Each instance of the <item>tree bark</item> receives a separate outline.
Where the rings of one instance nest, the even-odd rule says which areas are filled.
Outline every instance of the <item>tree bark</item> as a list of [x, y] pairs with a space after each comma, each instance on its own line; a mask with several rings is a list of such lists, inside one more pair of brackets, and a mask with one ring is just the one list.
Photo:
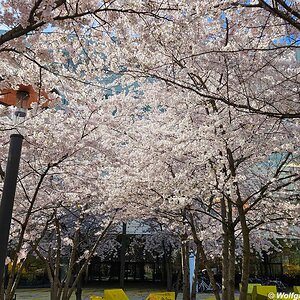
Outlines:
[[228, 299], [230, 300], [234, 300], [235, 298], [234, 294], [235, 292], [235, 259], [236, 255], [235, 250], [235, 241], [234, 230], [232, 226], [232, 224], [230, 224], [229, 229], [229, 247], [228, 266], [228, 291], [227, 289]]
[[[14, 251], [16, 253], [13, 258], [12, 268], [8, 280], [5, 299], [8, 300], [13, 300], [19, 282], [26, 258], [24, 260], [22, 263], [21, 268], [17, 268], [18, 260], [17, 254], [21, 249], [23, 245], [25, 235], [32, 213], [35, 203], [38, 197], [39, 192], [43, 182], [51, 168], [57, 166], [67, 158], [67, 155], [63, 155], [60, 159], [53, 163], [49, 163], [43, 173], [38, 175], [40, 176], [33, 195], [31, 200], [24, 189], [26, 199], [28, 200], [30, 204], [27, 211], [23, 222], [21, 222], [21, 231], [19, 235], [17, 245]], [[46, 230], [44, 228], [42, 237]], [[46, 228], [48, 224], [48, 220], [46, 226]]]
[[235, 241], [235, 236], [233, 220], [232, 211], [232, 204], [230, 200], [231, 199], [228, 199], [228, 203], [227, 208], [228, 206], [228, 213], [227, 211], [228, 217], [228, 224], [227, 228], [228, 234], [229, 252], [228, 261], [228, 299], [230, 300], [234, 300], [235, 284], [235, 260], [236, 256]]
[[122, 232], [121, 243], [120, 260], [120, 288], [124, 289], [125, 273], [125, 263], [126, 245], [126, 223], [123, 223], [122, 226]]
[[34, 205], [37, 199], [40, 188], [46, 176], [51, 168], [49, 163], [46, 170], [41, 174], [32, 199], [29, 199], [26, 193], [25, 194], [30, 204], [26, 213], [25, 218], [21, 225], [21, 231], [19, 235], [17, 245], [14, 250], [15, 254], [12, 261], [12, 267], [10, 273], [8, 276], [8, 280], [5, 299], [8, 300], [13, 300], [15, 292], [21, 276], [21, 273], [23, 269], [24, 262], [23, 260], [21, 268], [18, 268], [18, 258], [17, 253], [19, 253], [23, 245], [25, 233], [31, 216]]
[[197, 253], [199, 250], [200, 256], [200, 260], [201, 258], [203, 262], [207, 271], [209, 279], [213, 289], [213, 292], [215, 296], [216, 300], [220, 300], [221, 299], [220, 297], [219, 290], [217, 286], [211, 266], [208, 260], [203, 247], [202, 243], [201, 242], [197, 244]]
[[188, 242], [185, 238], [182, 242], [182, 264], [183, 282], [183, 300], [190, 300], [190, 291], [189, 272], [189, 247]]
[[176, 300], [179, 292], [180, 286], [180, 282], [182, 277], [182, 273], [180, 269], [177, 273], [177, 275], [175, 285], [175, 289], [174, 287], [175, 293], [175, 298]]
[[229, 240], [229, 234], [227, 218], [227, 213], [226, 200], [224, 196], [221, 200], [221, 213], [223, 222], [222, 226], [223, 232], [223, 237], [222, 258], [222, 300], [229, 300], [229, 267], [228, 269], [229, 263], [229, 247], [230, 249]]
[[76, 288], [76, 293], [75, 291], [76, 299], [77, 300], [82, 300], [82, 290], [83, 276], [81, 275], [77, 285]]
[[[62, 299], [67, 300], [68, 298], [69, 289], [73, 282], [74, 269], [76, 265], [76, 260], [78, 257], [78, 250], [80, 239], [80, 228], [79, 228], [75, 231], [74, 235], [72, 248], [70, 257], [67, 270], [67, 275], [64, 281], [64, 283], [63, 294]], [[79, 272], [79, 267], [77, 271]], [[81, 280], [80, 278], [79, 282]]]
[[242, 270], [241, 287], [240, 296], [240, 300], [246, 300], [247, 298], [247, 292], [249, 279], [250, 267], [250, 255], [251, 253], [250, 248], [249, 229], [247, 225], [245, 213], [244, 211], [242, 202], [240, 202], [238, 206], [238, 209], [239, 213], [243, 239], [243, 249]]
[[5, 290], [4, 286], [5, 282], [5, 276], [6, 272], [4, 272], [4, 277], [2, 283], [0, 287], [0, 300], [4, 300], [4, 294]]
[[167, 284], [166, 288], [167, 286], [167, 291], [172, 291], [172, 264], [170, 260], [172, 259], [170, 258], [172, 257], [168, 256], [166, 258], [166, 274]]
[[222, 259], [222, 300], [229, 300], [229, 293], [228, 289], [229, 285], [229, 267], [228, 269], [229, 261], [229, 241], [228, 232], [224, 232], [223, 236], [223, 240]]

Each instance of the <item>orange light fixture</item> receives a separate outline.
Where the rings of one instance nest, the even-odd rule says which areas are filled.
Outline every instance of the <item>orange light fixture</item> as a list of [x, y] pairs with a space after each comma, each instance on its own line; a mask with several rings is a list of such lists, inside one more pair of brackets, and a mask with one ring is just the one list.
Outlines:
[[[39, 102], [40, 96], [42, 96], [47, 99], [48, 99], [48, 94], [44, 91], [39, 92], [41, 93], [36, 92], [31, 85], [21, 85], [23, 84], [19, 85], [17, 90], [11, 89], [4, 89], [0, 90], [0, 104], [7, 106], [14, 106], [21, 107], [25, 109], [29, 109], [31, 108], [31, 104], [36, 102], [37, 103]], [[49, 100], [48, 100], [44, 103], [43, 103], [42, 107], [48, 107], [48, 104]], [[21, 97], [20, 97], [21, 92], [25, 96]]]

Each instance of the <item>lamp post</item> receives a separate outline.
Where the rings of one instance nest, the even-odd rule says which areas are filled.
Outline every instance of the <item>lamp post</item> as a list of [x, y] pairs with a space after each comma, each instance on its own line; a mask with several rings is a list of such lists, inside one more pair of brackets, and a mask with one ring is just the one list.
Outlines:
[[[21, 154], [23, 137], [20, 133], [17, 132], [10, 135], [10, 143], [5, 175], [4, 179], [4, 183], [0, 207], [0, 286], [2, 286], [5, 267], [5, 262], [7, 254], [7, 248], [8, 244], [10, 227], [11, 223], [16, 187]], [[14, 114], [15, 121], [17, 122], [21, 119], [23, 119], [26, 117], [26, 113], [29, 97], [29, 93], [25, 91], [16, 91], [16, 104], [17, 108]]]

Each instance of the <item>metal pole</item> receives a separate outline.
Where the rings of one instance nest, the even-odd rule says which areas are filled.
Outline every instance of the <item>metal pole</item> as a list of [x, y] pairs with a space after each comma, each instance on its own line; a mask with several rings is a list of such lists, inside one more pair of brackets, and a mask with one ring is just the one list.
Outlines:
[[7, 249], [13, 208], [18, 174], [21, 153], [23, 137], [21, 134], [12, 134], [10, 137], [10, 145], [6, 170], [3, 189], [1, 202], [0, 207], [0, 288], [2, 285], [5, 266], [5, 262], [7, 254]]
[[195, 267], [195, 255], [191, 250], [189, 257], [189, 266], [190, 282], [190, 294], [192, 294], [192, 289], [194, 277]]

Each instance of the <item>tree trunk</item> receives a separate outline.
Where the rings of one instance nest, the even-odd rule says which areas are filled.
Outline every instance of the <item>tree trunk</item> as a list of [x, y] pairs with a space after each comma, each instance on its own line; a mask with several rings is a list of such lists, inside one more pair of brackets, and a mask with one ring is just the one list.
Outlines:
[[250, 253], [251, 255], [250, 248], [249, 229], [247, 225], [246, 218], [242, 204], [238, 207], [240, 217], [240, 221], [242, 229], [243, 243], [243, 251], [242, 268], [241, 289], [240, 296], [240, 300], [246, 300], [247, 298], [247, 292], [249, 279], [250, 267]]
[[120, 255], [120, 288], [124, 289], [125, 271], [125, 263], [126, 245], [126, 223], [123, 223], [122, 230], [121, 248]]
[[21, 263], [21, 264], [16, 271], [16, 268], [13, 273], [9, 275], [9, 279], [8, 284], [6, 290], [5, 300], [13, 300], [15, 299], [15, 295], [18, 283], [19, 283], [22, 273], [23, 269], [24, 271], [26, 261], [26, 257]]
[[82, 300], [82, 282], [83, 280], [82, 275], [81, 275], [76, 287], [76, 293], [75, 291], [76, 299], [77, 300]]
[[222, 300], [229, 300], [229, 293], [228, 289], [229, 285], [229, 267], [228, 269], [229, 261], [229, 239], [227, 230], [227, 228], [225, 233], [224, 231], [223, 240], [222, 259]]
[[172, 291], [172, 265], [170, 261], [171, 260], [171, 256], [167, 256], [166, 259], [166, 274], [167, 284], [166, 288], [167, 286], [167, 291]]
[[51, 286], [50, 295], [50, 299], [53, 300], [58, 300], [59, 289], [57, 283], [58, 282], [53, 282], [53, 284]]
[[228, 284], [227, 291], [228, 299], [230, 300], [234, 300], [235, 286], [235, 255], [236, 257], [235, 248], [235, 241], [234, 230], [232, 226], [232, 224], [230, 224], [228, 232], [229, 236], [229, 247], [228, 266]]
[[205, 251], [203, 247], [202, 241], [198, 238], [195, 223], [193, 217], [193, 215], [190, 215], [190, 222], [193, 238], [197, 248], [198, 262], [198, 267], [194, 270], [197, 271], [199, 269], [200, 265], [200, 259], [202, 259], [202, 261], [207, 271], [209, 278], [211, 284], [213, 289], [213, 292], [216, 298], [216, 300], [220, 300], [220, 296], [219, 292], [220, 292], [217, 286], [211, 266], [209, 261], [207, 258]]
[[213, 292], [216, 298], [216, 300], [220, 300], [220, 297], [219, 290], [216, 283], [214, 276], [214, 274], [211, 267], [206, 255], [202, 244], [200, 240], [200, 243], [197, 244], [197, 252], [201, 253], [200, 254], [200, 260], [201, 258], [203, 262], [207, 271], [210, 282], [212, 284]]
[[180, 282], [182, 277], [182, 273], [180, 269], [177, 273], [177, 275], [175, 285], [175, 289], [174, 287], [175, 293], [175, 298], [176, 300], [179, 292], [180, 286]]
[[189, 272], [189, 249], [188, 242], [187, 240], [183, 240], [182, 245], [182, 264], [183, 282], [183, 300], [190, 300], [190, 291]]
[[242, 286], [240, 296], [240, 300], [246, 300], [247, 298], [247, 293], [250, 271], [250, 250], [249, 233], [245, 233], [247, 234], [243, 234], [243, 251], [242, 270], [242, 277], [241, 282]]
[[[11, 273], [9, 276], [7, 286], [6, 292], [7, 292], [6, 300], [13, 300], [16, 289], [20, 279], [23, 267], [17, 269], [18, 260], [17, 253], [19, 253], [22, 247], [24, 241], [24, 237], [26, 233], [26, 231], [34, 206], [36, 200], [41, 186], [47, 174], [53, 165], [49, 164], [48, 165], [44, 172], [40, 176], [39, 180], [36, 186], [35, 191], [31, 200], [26, 196], [30, 203], [23, 222], [21, 226], [21, 231], [18, 237], [18, 241], [16, 246], [14, 250], [15, 254], [13, 258]], [[48, 222], [47, 220], [46, 225], [47, 227]], [[22, 266], [25, 265], [23, 261]], [[43, 233], [45, 232], [43, 229]]]
[[87, 284], [89, 276], [89, 264], [86, 269], [86, 271], [84, 277], [84, 284]]
[[230, 253], [231, 253], [230, 248], [230, 236], [228, 220], [228, 216], [229, 212], [227, 202], [224, 196], [221, 200], [221, 211], [223, 223], [222, 225], [223, 233], [223, 237], [222, 258], [222, 300], [231, 300], [230, 297], [230, 286], [229, 282], [230, 276], [231, 276], [229, 267]]
[[[249, 278], [250, 260], [250, 248], [249, 233], [249, 229], [247, 224], [246, 215], [244, 209], [244, 205], [238, 182], [234, 180], [233, 186], [234, 186], [237, 198], [236, 201], [239, 217], [239, 221], [241, 225], [243, 241], [243, 250], [242, 273], [242, 278], [241, 282], [242, 284], [240, 296], [240, 300], [246, 300], [247, 296], [247, 291]], [[227, 154], [230, 170], [233, 178], [237, 177], [236, 176], [236, 167], [232, 151], [227, 147]]]
[[234, 231], [232, 223], [224, 228], [224, 235], [222, 255], [222, 300], [234, 300], [235, 284], [235, 240]]
[[[4, 278], [2, 281], [2, 285], [0, 287], [0, 300], [4, 300], [5, 286], [4, 288], [5, 280], [5, 275]], [[4, 272], [4, 276], [6, 273], [7, 272]]]
[[227, 204], [228, 208], [228, 224], [227, 228], [228, 234], [229, 252], [228, 261], [228, 292], [227, 290], [229, 300], [234, 300], [235, 284], [235, 259], [236, 255], [235, 248], [235, 237], [233, 220], [232, 211], [232, 204], [230, 200], [229, 199]]

